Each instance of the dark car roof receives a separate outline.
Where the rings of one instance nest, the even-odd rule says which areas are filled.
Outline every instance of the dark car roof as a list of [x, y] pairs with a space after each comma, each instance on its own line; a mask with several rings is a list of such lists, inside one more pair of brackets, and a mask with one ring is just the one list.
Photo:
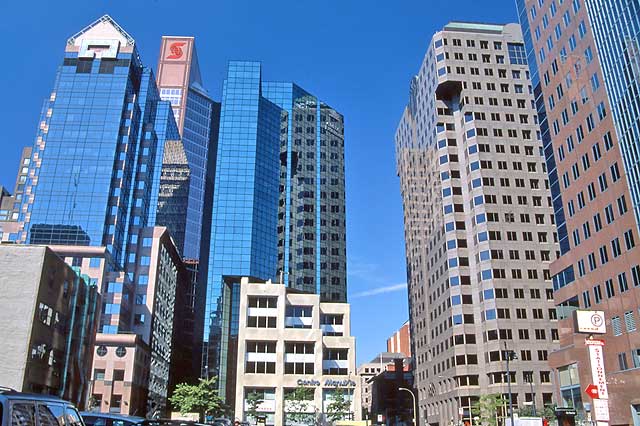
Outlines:
[[79, 413], [83, 417], [89, 417], [104, 418], [120, 420], [132, 422], [137, 423], [145, 422], [145, 418], [120, 414], [111, 413], [95, 412], [91, 412], [83, 411]]
[[52, 395], [42, 394], [36, 394], [20, 392], [12, 389], [0, 388], [0, 399], [25, 399], [39, 401], [44, 401], [61, 403], [66, 404], [73, 405], [73, 404], [56, 396]]

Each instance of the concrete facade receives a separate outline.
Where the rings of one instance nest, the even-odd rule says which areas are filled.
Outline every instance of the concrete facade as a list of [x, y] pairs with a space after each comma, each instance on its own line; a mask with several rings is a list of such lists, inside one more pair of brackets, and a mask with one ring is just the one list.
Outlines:
[[640, 319], [640, 252], [636, 245], [639, 240], [632, 196], [607, 92], [606, 79], [591, 26], [588, 8], [580, 2], [548, 3], [540, 6], [537, 1], [519, 0], [517, 4], [531, 58], [536, 58], [530, 65], [536, 93], [539, 116], [547, 119], [541, 122], [551, 185], [558, 193], [553, 194], [558, 226], [566, 241], [561, 247], [561, 255], [550, 267], [554, 280], [554, 299], [559, 315], [560, 349], [550, 354], [549, 362], [558, 378], [559, 405], [576, 407], [580, 418], [586, 418], [584, 404], [592, 401], [583, 390], [592, 382], [590, 362], [584, 340], [586, 336], [574, 333], [572, 310], [581, 309], [605, 311], [607, 330], [604, 352], [609, 394], [609, 405], [612, 424], [631, 424], [640, 411], [640, 399], [635, 391], [640, 387], [640, 337], [635, 322]]
[[557, 236], [533, 94], [521, 31], [517, 24], [497, 25], [451, 22], [433, 36], [418, 75], [411, 81], [409, 101], [396, 132], [397, 166], [403, 200], [412, 346], [420, 410], [418, 424], [446, 425], [453, 419], [470, 422], [470, 408], [483, 394], [507, 394], [505, 349], [517, 349], [518, 359], [510, 363], [510, 379], [516, 409], [534, 398], [538, 407], [553, 403], [553, 377], [547, 364], [548, 354], [558, 347], [559, 336], [554, 308], [550, 264], [557, 256]]
[[0, 384], [20, 391], [56, 395], [83, 407], [89, 390], [93, 346], [100, 306], [100, 297], [96, 286], [90, 284], [88, 279], [66, 264], [48, 248], [43, 246], [9, 245], [0, 245], [0, 286], [3, 295], [0, 299], [0, 326], [3, 331], [3, 349], [0, 354]]
[[247, 420], [247, 408], [246, 397], [253, 392], [259, 392], [263, 400], [257, 410], [267, 416], [267, 424], [278, 425], [299, 424], [287, 419], [286, 413], [296, 405], [286, 399], [286, 394], [299, 387], [309, 388], [313, 398], [303, 404], [304, 413], [315, 419], [326, 420], [328, 408], [334, 392], [342, 392], [345, 399], [351, 402], [350, 413], [342, 413], [344, 420], [351, 416], [356, 420], [360, 419], [360, 391], [355, 363], [355, 338], [350, 335], [350, 306], [345, 303], [320, 303], [320, 295], [295, 292], [280, 284], [267, 283], [250, 283], [248, 278], [242, 278], [240, 289], [240, 313], [238, 335], [238, 350], [235, 395], [235, 418]]

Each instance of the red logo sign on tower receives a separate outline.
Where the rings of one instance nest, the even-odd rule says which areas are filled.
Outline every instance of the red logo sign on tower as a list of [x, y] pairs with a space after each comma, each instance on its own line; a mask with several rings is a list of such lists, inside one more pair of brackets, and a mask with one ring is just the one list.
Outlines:
[[170, 52], [170, 56], [169, 54], [166, 59], [178, 59], [182, 57], [184, 52], [183, 53], [182, 47], [187, 43], [185, 42], [175, 42], [170, 44], [169, 48]]

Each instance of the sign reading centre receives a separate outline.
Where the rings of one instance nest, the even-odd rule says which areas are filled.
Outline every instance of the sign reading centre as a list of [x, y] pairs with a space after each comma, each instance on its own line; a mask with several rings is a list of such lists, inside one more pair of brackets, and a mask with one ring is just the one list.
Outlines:
[[603, 311], [598, 311], [576, 310], [574, 313], [574, 324], [576, 333], [595, 334], [606, 334], [605, 316]]

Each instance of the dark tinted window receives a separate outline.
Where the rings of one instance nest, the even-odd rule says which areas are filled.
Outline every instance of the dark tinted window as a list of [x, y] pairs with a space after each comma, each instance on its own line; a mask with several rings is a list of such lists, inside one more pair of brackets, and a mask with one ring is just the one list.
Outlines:
[[70, 406], [66, 406], [65, 409], [65, 414], [66, 426], [84, 426], [84, 425], [79, 414], [75, 409]]
[[64, 408], [62, 404], [48, 403], [39, 403], [37, 411], [38, 411], [39, 422], [40, 422], [39, 426], [64, 426]]
[[16, 402], [12, 404], [11, 409], [11, 426], [35, 426], [35, 405], [31, 403]]
[[90, 416], [84, 415], [83, 418], [84, 422], [86, 426], [105, 426], [107, 425], [107, 421], [106, 419], [94, 416]]

